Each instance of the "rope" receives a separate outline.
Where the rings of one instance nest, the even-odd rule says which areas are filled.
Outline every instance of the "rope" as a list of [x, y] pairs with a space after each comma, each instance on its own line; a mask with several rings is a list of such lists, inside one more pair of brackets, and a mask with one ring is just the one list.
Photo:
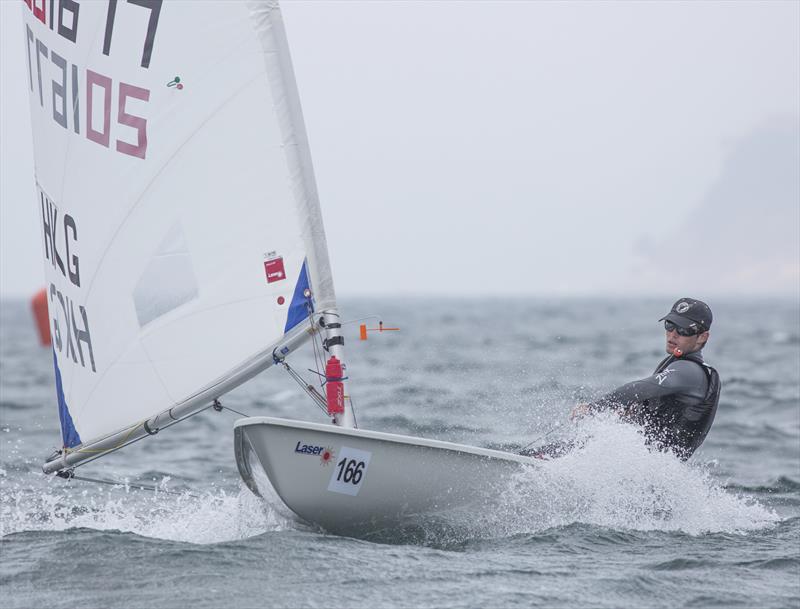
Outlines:
[[355, 429], [358, 429], [358, 425], [357, 420], [355, 407], [351, 396], [348, 395], [347, 397], [350, 402], [351, 411], [353, 418], [353, 424]]
[[[324, 358], [321, 334], [320, 332], [314, 332], [312, 335], [312, 346], [317, 377], [318, 375], [320, 389], [325, 385], [325, 375], [320, 372], [320, 364], [324, 365]], [[309, 321], [313, 327], [313, 320], [309, 311]], [[319, 339], [320, 344], [316, 343]], [[327, 407], [326, 409], [326, 415], [327, 413]]]
[[251, 415], [246, 414], [232, 408], [219, 404], [220, 407], [219, 410], [227, 410], [232, 412], [240, 416], [245, 417], [247, 418], [251, 416]]
[[355, 319], [344, 321], [341, 322], [342, 326], [360, 322], [361, 321], [375, 319], [379, 320], [383, 318], [382, 316], [378, 315], [370, 315]]
[[564, 426], [564, 422], [559, 423], [544, 434], [538, 437], [531, 442], [520, 449], [518, 453], [524, 451], [539, 441], [545, 438], [558, 429]]
[[[79, 449], [67, 452], [88, 453], [98, 453], [94, 456], [70, 467], [69, 471], [92, 462], [97, 459], [133, 444], [143, 439], [151, 437], [149, 434], [130, 440], [123, 440], [123, 442], [109, 449]], [[215, 406], [212, 404], [211, 404], [186, 416], [179, 419], [173, 419], [173, 421], [159, 428], [158, 431], [169, 428], [173, 425], [188, 419]], [[126, 437], [130, 437], [130, 435], [146, 421], [133, 426]]]
[[137, 484], [133, 484], [122, 482], [118, 482], [93, 478], [76, 476], [71, 468], [70, 470], [63, 470], [56, 473], [58, 477], [68, 480], [75, 480], [114, 486], [121, 486], [160, 493], [170, 494], [174, 495], [183, 496], [187, 495], [193, 498], [199, 498], [199, 496], [186, 492], [170, 491], [151, 485]]
[[284, 360], [282, 364], [287, 372], [301, 387], [306, 393], [327, 415], [327, 403], [320, 393], [309, 383], [308, 383]]

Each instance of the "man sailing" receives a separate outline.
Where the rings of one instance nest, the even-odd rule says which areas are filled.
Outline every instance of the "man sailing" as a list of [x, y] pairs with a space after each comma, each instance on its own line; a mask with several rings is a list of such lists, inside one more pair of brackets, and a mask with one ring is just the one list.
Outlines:
[[[627, 421], [641, 426], [648, 444], [662, 450], [670, 450], [683, 460], [688, 459], [704, 440], [713, 422], [718, 404], [721, 386], [718, 372], [703, 361], [702, 350], [708, 342], [712, 318], [711, 310], [706, 303], [692, 298], [681, 298], [672, 307], [668, 314], [658, 321], [664, 321], [667, 357], [660, 362], [651, 376], [624, 384], [593, 403], [577, 405], [572, 412], [572, 420], [603, 411], [614, 411]], [[574, 448], [574, 443], [557, 443], [534, 449], [525, 450], [521, 454], [541, 458], [562, 456]]]

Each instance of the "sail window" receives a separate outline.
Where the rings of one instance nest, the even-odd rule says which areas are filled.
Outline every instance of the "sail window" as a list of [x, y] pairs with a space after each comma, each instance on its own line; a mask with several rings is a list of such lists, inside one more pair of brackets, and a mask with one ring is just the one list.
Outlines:
[[140, 327], [144, 326], [175, 309], [198, 297], [198, 283], [194, 272], [191, 258], [182, 229], [177, 224], [172, 227], [147, 265], [133, 292], [133, 299]]

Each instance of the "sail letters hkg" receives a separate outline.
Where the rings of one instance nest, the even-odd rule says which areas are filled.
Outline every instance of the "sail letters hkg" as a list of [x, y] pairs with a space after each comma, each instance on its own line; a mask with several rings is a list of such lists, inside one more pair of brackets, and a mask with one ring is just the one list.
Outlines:
[[[62, 223], [58, 223], [58, 207], [41, 191], [40, 196], [44, 237], [45, 256], [57, 270], [75, 286], [80, 288], [80, 273], [79, 258], [76, 252], [78, 236], [77, 224], [72, 216], [64, 214]], [[52, 315], [54, 346], [61, 354], [66, 349], [66, 356], [77, 364], [80, 359], [81, 366], [87, 367], [81, 342], [85, 343], [88, 350], [89, 361], [92, 371], [96, 373], [96, 369], [87, 312], [84, 306], [78, 304], [78, 309], [82, 323], [80, 328], [77, 323], [74, 302], [66, 296], [51, 282], [49, 286], [50, 311]], [[66, 265], [58, 250], [58, 244], [63, 234], [64, 251], [66, 255]]]

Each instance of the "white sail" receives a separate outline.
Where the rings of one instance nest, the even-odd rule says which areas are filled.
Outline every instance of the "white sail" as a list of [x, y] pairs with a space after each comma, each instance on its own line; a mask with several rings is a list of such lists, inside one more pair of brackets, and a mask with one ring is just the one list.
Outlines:
[[300, 332], [310, 305], [321, 311], [336, 305], [315, 181], [278, 2], [162, 2], [158, 0], [23, 3], [38, 198], [53, 337], [57, 392], [65, 452], [122, 432], [174, 407], [199, 407], [272, 363], [272, 349]]

